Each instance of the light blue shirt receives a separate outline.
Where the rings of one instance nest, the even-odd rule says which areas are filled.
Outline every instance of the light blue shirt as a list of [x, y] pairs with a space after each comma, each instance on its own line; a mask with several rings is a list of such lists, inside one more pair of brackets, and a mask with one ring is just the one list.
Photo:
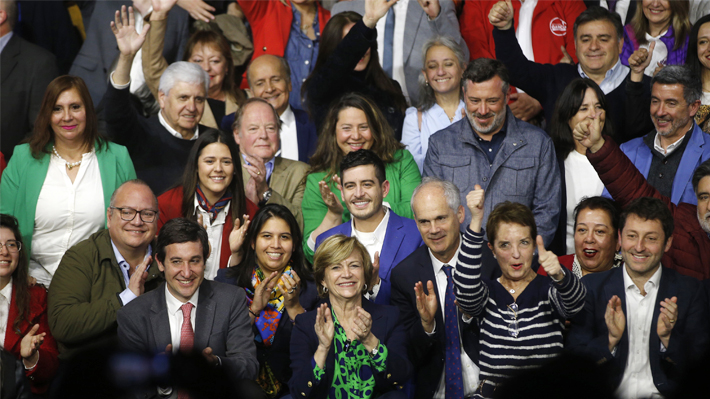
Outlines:
[[[605, 73], [605, 78], [599, 86], [605, 95], [607, 95], [616, 88], [620, 86], [630, 72], [630, 68], [624, 65], [622, 65], [620, 59], [619, 59], [615, 65]], [[578, 72], [582, 78], [590, 78], [582, 69], [580, 64], [578, 64]]]
[[12, 37], [14, 33], [12, 31], [7, 34], [1, 37], [0, 38], [0, 53], [2, 53], [2, 52], [9, 41]]
[[315, 33], [315, 40], [311, 40], [301, 29], [301, 15], [291, 2], [293, 18], [288, 41], [286, 47], [284, 56], [288, 61], [291, 71], [291, 82], [292, 88], [289, 99], [290, 105], [295, 108], [302, 109], [301, 98], [301, 86], [312, 70], [317, 58], [319, 45], [320, 33], [317, 6], [312, 26]]
[[[266, 173], [266, 181], [269, 182], [270, 180], [271, 175], [274, 169], [274, 167], [275, 157], [269, 161], [265, 163]], [[246, 165], [251, 165], [246, 159], [242, 153], [242, 156]], [[277, 154], [278, 157], [280, 153], [280, 150]]]
[[[128, 263], [119, 251], [113, 242], [113, 240], [111, 240], [112, 247], [118, 264], [122, 272], [126, 289], [119, 294], [119, 296], [124, 307], [126, 305], [137, 297], [132, 291], [128, 288], [130, 279], [129, 272], [130, 266]], [[144, 258], [152, 255], [152, 248], [149, 244], [146, 254]], [[141, 217], [138, 213], [135, 217]]]

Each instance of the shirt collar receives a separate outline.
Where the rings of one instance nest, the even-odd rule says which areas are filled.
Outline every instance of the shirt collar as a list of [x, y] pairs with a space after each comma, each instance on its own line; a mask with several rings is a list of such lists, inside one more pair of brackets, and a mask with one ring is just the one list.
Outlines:
[[226, 220], [226, 216], [229, 211], [231, 205], [231, 201], [221, 210], [218, 213], [215, 219], [210, 224], [208, 212], [201, 208], [199, 202], [197, 198], [197, 194], [195, 194], [194, 201], [194, 215], [201, 214], [203, 215], [203, 220], [209, 225], [219, 224], [223, 224]]
[[[184, 303], [181, 302], [171, 294], [168, 288], [167, 283], [165, 286], [165, 293], [166, 303], [168, 314], [174, 314], [179, 311]], [[199, 286], [193, 295], [187, 302], [192, 303], [195, 309], [198, 305], [199, 291]]]
[[282, 124], [290, 126], [290, 125], [295, 124], [295, 115], [293, 112], [292, 108], [288, 105], [285, 111], [280, 115], [280, 119]]
[[0, 296], [4, 297], [5, 300], [9, 303], [11, 302], [12, 294], [12, 288], [13, 279], [10, 275], [10, 279], [7, 285], [1, 290], [0, 291]]
[[440, 272], [445, 264], [447, 264], [451, 266], [455, 269], [462, 242], [461, 236], [459, 245], [451, 259], [446, 263], [442, 262], [436, 258], [430, 249], [428, 249], [429, 254], [432, 264], [435, 275]]
[[[630, 71], [629, 67], [622, 65], [620, 59], [619, 59], [615, 65], [606, 72], [605, 77], [600, 85], [599, 85], [602, 90], [604, 94], [608, 94], [619, 86], [624, 80]], [[578, 71], [579, 75], [583, 78], [590, 78], [583, 70], [580, 63], [578, 65]]]
[[[158, 113], [159, 121], [163, 127], [165, 127], [168, 132], [172, 135], [180, 139], [184, 139], [182, 135], [170, 126], [164, 117], [161, 109]], [[188, 140], [192, 141], [197, 140], [197, 139], [199, 135], [199, 126], [196, 126], [194, 133], [194, 135]]]
[[7, 34], [1, 37], [0, 38], [0, 52], [1, 54], [7, 44], [10, 40], [14, 34], [12, 31]]
[[682, 144], [684, 139], [690, 134], [691, 134], [694, 128], [695, 124], [693, 121], [690, 128], [685, 135], [672, 144], [668, 145], [667, 149], [664, 150], [661, 144], [660, 137], [661, 137], [660, 133], [656, 133], [654, 141], [654, 149], [661, 154], [664, 154], [665, 156], [669, 155], [677, 148]]
[[[275, 156], [279, 156], [280, 150], [272, 159], [265, 163], [266, 173], [266, 177], [267, 183], [270, 179], [270, 177], [274, 169], [275, 161]], [[246, 159], [244, 155], [245, 154], [241, 154], [243, 160], [246, 165], [251, 165]]]
[[371, 234], [375, 242], [379, 241], [383, 241], [385, 236], [390, 214], [388, 207], [383, 205], [383, 207], [385, 214], [383, 218], [373, 233], [364, 233], [356, 230], [354, 223], [354, 218], [351, 219], [351, 227], [353, 234]]
[[[127, 263], [124, 257], [115, 245], [112, 239], [111, 238], [111, 243], [114, 253], [116, 259], [119, 266], [123, 263]], [[145, 254], [144, 259], [147, 257], [152, 255], [152, 248], [150, 244], [149, 245], [146, 251], [146, 256]], [[140, 217], [139, 213], [138, 215], [137, 213], [136, 217]]]
[[[660, 265], [656, 271], [649, 279], [644, 285], [644, 290], [647, 294], [651, 289], [658, 289], [662, 272], [662, 265]], [[625, 290], [634, 289], [638, 289], [629, 274], [624, 263], [623, 270], [623, 274], [624, 284]]]

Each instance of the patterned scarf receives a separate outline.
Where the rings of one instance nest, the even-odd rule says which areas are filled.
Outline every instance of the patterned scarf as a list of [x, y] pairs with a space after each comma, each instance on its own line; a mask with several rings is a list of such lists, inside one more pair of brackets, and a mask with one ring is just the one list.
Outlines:
[[[266, 306], [255, 320], [255, 324], [259, 331], [263, 342], [266, 347], [271, 346], [281, 317], [285, 309], [285, 303], [283, 294], [277, 284], [272, 292]], [[256, 266], [251, 279], [254, 289], [266, 278], [263, 271]], [[253, 303], [254, 292], [250, 288], [245, 288], [249, 306]], [[290, 262], [284, 270], [283, 274], [292, 275], [292, 270]]]
[[710, 123], [708, 123], [710, 115], [710, 105], [701, 105], [698, 110], [694, 118], [697, 125], [700, 126], [702, 131], [706, 133], [710, 133]]
[[200, 207], [208, 213], [210, 217], [210, 221], [214, 221], [218, 213], [226, 207], [232, 199], [231, 191], [227, 190], [223, 195], [214, 205], [210, 205], [203, 192], [201, 188], [199, 182], [196, 187], [196, 191], [195, 194], [198, 201]]

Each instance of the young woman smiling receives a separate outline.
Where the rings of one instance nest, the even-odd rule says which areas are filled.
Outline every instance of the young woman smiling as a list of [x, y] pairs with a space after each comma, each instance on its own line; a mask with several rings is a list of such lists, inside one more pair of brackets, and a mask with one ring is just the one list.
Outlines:
[[158, 230], [169, 220], [178, 217], [184, 217], [200, 222], [206, 228], [212, 250], [206, 262], [205, 278], [211, 280], [215, 278], [219, 269], [227, 267], [230, 257], [232, 264], [240, 263], [242, 254], [241, 246], [248, 224], [248, 220], [256, 213], [257, 207], [246, 198], [243, 185], [239, 151], [231, 137], [215, 129], [209, 129], [196, 140], [189, 155], [182, 183], [158, 197], [159, 207]]

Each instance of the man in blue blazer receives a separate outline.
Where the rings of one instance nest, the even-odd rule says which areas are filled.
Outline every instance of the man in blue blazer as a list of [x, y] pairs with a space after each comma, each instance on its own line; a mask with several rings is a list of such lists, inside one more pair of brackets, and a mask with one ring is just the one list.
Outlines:
[[707, 348], [710, 340], [707, 300], [701, 283], [696, 279], [682, 275], [661, 265], [661, 258], [672, 244], [673, 218], [666, 205], [658, 199], [643, 197], [631, 202], [622, 214], [619, 226], [619, 239], [625, 266], [604, 272], [587, 275], [582, 281], [587, 288], [585, 309], [573, 319], [567, 345], [570, 350], [587, 354], [597, 363], [609, 367], [610, 382], [617, 388], [617, 396], [630, 398], [663, 396], [668, 397], [675, 389], [684, 366], [688, 365], [694, 356], [701, 356]]
[[[710, 136], [704, 133], [694, 121], [694, 117], [699, 108], [702, 91], [702, 85], [699, 78], [693, 75], [687, 66], [673, 65], [663, 69], [652, 78], [652, 100], [650, 108], [651, 116], [655, 129], [645, 136], [631, 140], [621, 145], [622, 150], [653, 187], [663, 195], [670, 198], [674, 204], [685, 202], [697, 205], [696, 194], [692, 184], [692, 176], [694, 171], [701, 163], [710, 158]], [[611, 197], [606, 188], [603, 196]]]
[[[448, 280], [443, 267], [446, 263], [455, 268], [461, 241], [459, 230], [465, 216], [464, 208], [461, 204], [459, 190], [453, 183], [428, 176], [415, 190], [411, 202], [416, 222], [424, 244], [396, 266], [392, 272], [392, 283], [391, 304], [400, 309], [400, 319], [409, 335], [408, 355], [417, 372], [414, 378], [414, 399], [444, 398], [446, 392], [445, 357], [447, 342], [447, 326], [444, 321], [445, 299]], [[458, 311], [458, 326], [460, 341], [461, 374], [465, 397], [472, 396], [478, 384], [479, 373], [478, 362], [478, 327], [476, 322]], [[422, 299], [419, 308], [417, 296]]]
[[389, 183], [386, 179], [384, 163], [370, 150], [363, 149], [348, 153], [341, 163], [342, 198], [352, 216], [352, 220], [324, 232], [316, 238], [316, 248], [327, 238], [336, 234], [356, 237], [367, 248], [377, 272], [373, 274], [373, 280], [368, 284], [369, 299], [378, 304], [388, 305], [390, 301], [391, 271], [396, 265], [423, 244], [414, 220], [398, 216], [382, 203], [389, 190]]

